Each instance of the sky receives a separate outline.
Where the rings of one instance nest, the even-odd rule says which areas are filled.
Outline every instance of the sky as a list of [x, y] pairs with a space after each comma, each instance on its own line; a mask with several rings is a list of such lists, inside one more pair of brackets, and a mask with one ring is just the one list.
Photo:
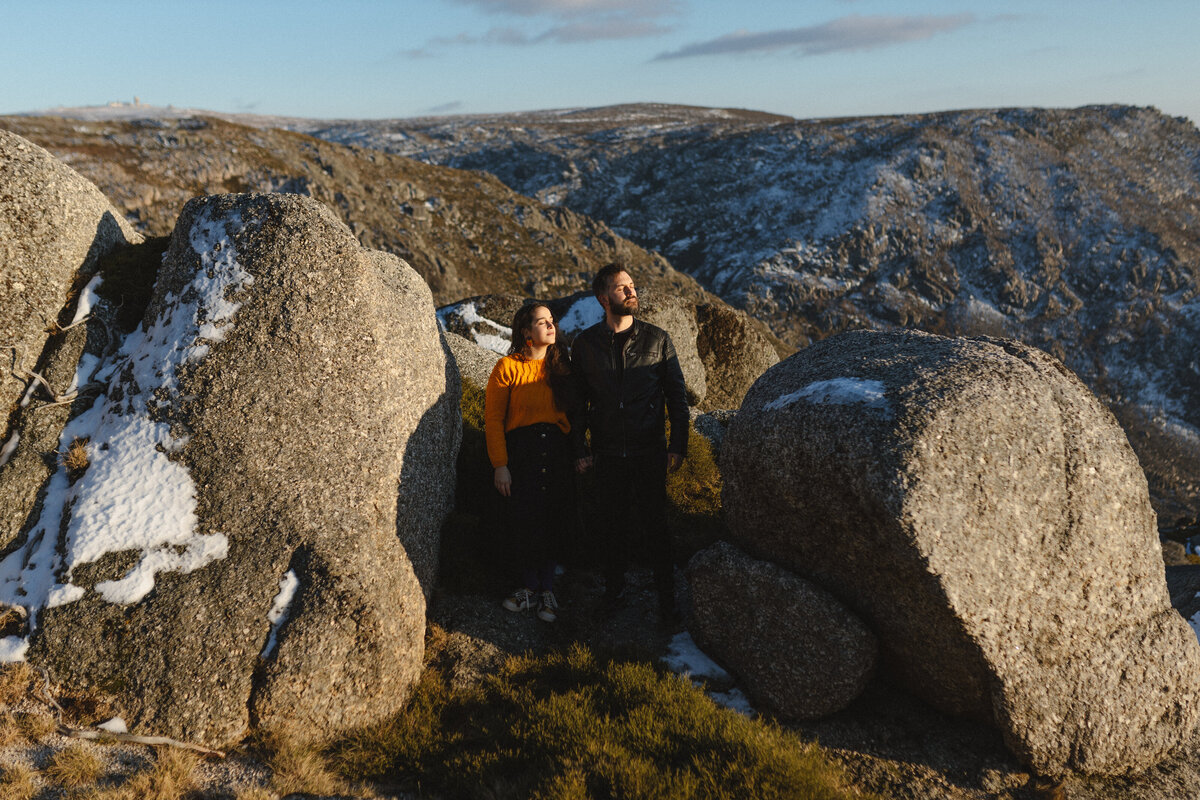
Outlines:
[[1189, 0], [746, 0], [417, 0], [316, 2], [312, 0], [219, 0], [191, 1], [6, 0], [0, 12], [0, 114], [122, 102], [222, 111], [321, 118], [382, 118], [520, 111], [646, 102], [757, 109], [806, 119], [1014, 106], [1067, 107], [1115, 103], [1157, 107], [1165, 113], [1200, 121], [1200, 2]]

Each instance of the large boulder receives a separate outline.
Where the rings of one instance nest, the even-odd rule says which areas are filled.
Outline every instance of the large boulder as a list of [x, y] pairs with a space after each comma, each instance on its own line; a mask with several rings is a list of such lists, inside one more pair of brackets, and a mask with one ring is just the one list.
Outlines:
[[1014, 753], [1042, 773], [1117, 773], [1147, 767], [1185, 739], [1196, 724], [1200, 653], [1195, 634], [1170, 605], [1146, 481], [1128, 442], [1112, 416], [1073, 374], [1043, 352], [1007, 340], [949, 339], [925, 334], [859, 331], [823, 340], [768, 370], [752, 387], [730, 427], [723, 449], [724, 507], [734, 542], [755, 557], [767, 559], [818, 582], [861, 615], [879, 638], [892, 672], [914, 692], [947, 712], [994, 720]]
[[[223, 195], [189, 201], [174, 232], [143, 327], [127, 339], [105, 394], [66, 427], [63, 438], [88, 436], [86, 467], [53, 475], [43, 508], [23, 547], [0, 564], [3, 600], [32, 610], [34, 627], [26, 656], [67, 684], [90, 685], [113, 694], [131, 728], [214, 745], [228, 744], [255, 727], [307, 740], [395, 713], [421, 671], [426, 597], [435, 575], [439, 527], [452, 499], [459, 426], [457, 374], [437, 329], [430, 290], [417, 274], [396, 257], [364, 250], [327, 208], [296, 195]], [[24, 643], [9, 636], [3, 643], [9, 657], [21, 656]]]
[[753, 701], [791, 719], [817, 718], [839, 711], [861, 694], [877, 661], [878, 642], [861, 620], [829, 593], [776, 564], [751, 558], [728, 542], [721, 542], [694, 555], [686, 567], [693, 606], [688, 628], [701, 648], [735, 673]]
[[[94, 300], [84, 288], [101, 257], [121, 245], [142, 240], [96, 187], [40, 147], [12, 133], [0, 131], [0, 342], [5, 365], [0, 371], [0, 551], [9, 545], [17, 536], [34, 506], [38, 491], [50, 474], [53, 451], [68, 411], [65, 407], [27, 411], [54, 401], [50, 391], [29, 376], [36, 368], [55, 394], [68, 394], [78, 360], [90, 337], [93, 351], [104, 346], [97, 338], [103, 327], [82, 321], [90, 309], [83, 307], [79, 326], [55, 333], [75, 320], [79, 300]], [[51, 350], [66, 352], [51, 365]]]
[[694, 303], [674, 295], [647, 289], [639, 291], [639, 310], [636, 317], [664, 329], [671, 336], [685, 381], [688, 406], [700, 406], [708, 393], [705, 365], [697, 348], [697, 338], [699, 331], [696, 320], [696, 307]]
[[446, 330], [444, 336], [455, 361], [460, 379], [464, 385], [469, 382], [479, 389], [485, 389], [488, 380], [500, 356], [494, 350], [489, 350], [462, 336]]
[[746, 313], [723, 304], [707, 303], [696, 306], [695, 312], [698, 334], [696, 342], [697, 351], [705, 369], [707, 393], [700, 407], [705, 410], [738, 408], [749, 388], [760, 375], [779, 361], [779, 355], [769, 339]]

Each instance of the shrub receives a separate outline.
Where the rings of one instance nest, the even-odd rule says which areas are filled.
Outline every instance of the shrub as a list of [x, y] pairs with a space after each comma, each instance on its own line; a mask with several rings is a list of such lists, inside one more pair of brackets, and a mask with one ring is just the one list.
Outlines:
[[598, 659], [578, 644], [542, 657], [511, 658], [501, 672], [476, 687], [452, 690], [444, 674], [436, 669], [427, 670], [405, 713], [338, 742], [328, 753], [341, 774], [397, 781], [419, 792], [451, 797], [540, 798], [809, 798], [814, 799], [858, 797], [820, 749], [773, 724], [749, 719], [720, 707], [685, 680], [644, 662]]

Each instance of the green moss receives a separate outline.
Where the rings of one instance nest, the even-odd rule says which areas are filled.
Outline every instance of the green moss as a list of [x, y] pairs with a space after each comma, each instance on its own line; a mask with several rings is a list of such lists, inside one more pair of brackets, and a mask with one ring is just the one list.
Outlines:
[[688, 453], [680, 469], [668, 475], [667, 485], [668, 503], [668, 522], [675, 541], [676, 561], [684, 564], [690, 556], [721, 538], [723, 527], [720, 516], [722, 479], [709, 441], [689, 425]]
[[768, 798], [831, 799], [863, 796], [848, 788], [840, 771], [819, 747], [772, 723], [750, 719], [719, 707], [689, 682], [642, 661], [600, 660], [579, 644], [542, 656], [511, 659], [499, 673], [473, 688], [454, 690], [439, 669], [428, 668], [405, 712], [383, 724], [353, 734], [335, 744], [327, 754], [342, 775], [398, 782], [423, 794], [468, 798]]

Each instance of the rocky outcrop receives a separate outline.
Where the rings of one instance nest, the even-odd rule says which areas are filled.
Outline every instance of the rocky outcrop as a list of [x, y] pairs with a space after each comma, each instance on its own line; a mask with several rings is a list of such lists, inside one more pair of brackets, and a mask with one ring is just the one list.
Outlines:
[[758, 377], [770, 367], [779, 361], [779, 354], [766, 334], [743, 312], [722, 304], [707, 303], [696, 306], [695, 313], [698, 331], [696, 346], [707, 376], [707, 394], [702, 407], [706, 409], [735, 409], [739, 407], [746, 392]]
[[1169, 604], [1153, 514], [1139, 463], [1111, 415], [1069, 371], [1043, 352], [1003, 339], [958, 340], [914, 333], [853, 332], [815, 344], [766, 372], [748, 393], [721, 450], [725, 512], [734, 542], [755, 557], [772, 561], [819, 583], [860, 614], [879, 638], [892, 674], [943, 711], [994, 720], [1012, 751], [1041, 773], [1115, 773], [1147, 767], [1187, 737], [1196, 722], [1200, 651], [1195, 635]]
[[702, 413], [694, 413], [692, 420], [693, 425], [696, 431], [708, 440], [715, 458], [719, 458], [720, 451], [723, 444], [728, 427], [736, 415], [736, 411], [727, 409], [720, 409]]
[[[308, 740], [388, 716], [400, 707], [421, 670], [426, 596], [436, 570], [439, 525], [452, 498], [459, 425], [457, 373], [437, 330], [430, 290], [415, 272], [393, 256], [365, 250], [323, 205], [296, 195], [223, 195], [190, 201], [179, 219], [143, 328], [127, 339], [106, 390], [91, 409], [70, 422], [63, 436], [87, 436], [87, 464], [70, 476], [60, 470], [51, 480], [40, 518], [23, 546], [0, 565], [4, 600], [30, 607], [35, 625], [25, 656], [68, 685], [91, 685], [113, 695], [131, 729], [217, 745], [239, 739], [252, 727]], [[10, 636], [2, 642], [11, 657], [25, 646]]]
[[153, 235], [170, 234], [180, 207], [197, 194], [256, 191], [303, 194], [327, 205], [353, 232], [363, 246], [395, 254], [411, 265], [428, 283], [439, 306], [484, 293], [528, 294], [543, 297], [559, 296], [587, 287], [594, 272], [609, 261], [622, 260], [634, 266], [642, 283], [700, 301], [711, 298], [694, 279], [673, 269], [665, 258], [617, 236], [604, 224], [520, 195], [491, 176], [427, 164], [274, 129], [258, 129], [213, 118], [95, 122], [22, 116], [0, 118], [0, 125], [40, 144], [96, 184], [141, 231]]
[[8, 437], [15, 413], [30, 380], [27, 372], [34, 369], [55, 326], [72, 322], [76, 300], [102, 255], [121, 245], [142, 240], [95, 186], [40, 147], [15, 134], [0, 129], [0, 310], [0, 344], [8, 351], [2, 354], [7, 364], [0, 374], [0, 436]]
[[497, 176], [514, 190], [607, 222], [617, 234], [664, 255], [726, 301], [768, 323], [776, 334], [797, 347], [844, 330], [917, 328], [940, 334], [1013, 336], [1058, 356], [1113, 408], [1147, 471], [1156, 511], [1167, 520], [1200, 512], [1200, 381], [1192, 351], [1200, 335], [1200, 236], [1195, 198], [1200, 195], [1200, 133], [1193, 121], [1147, 108], [1102, 105], [1071, 109], [982, 109], [855, 119], [797, 120], [747, 111], [643, 104], [555, 112], [296, 124], [319, 135]]
[[686, 567], [693, 608], [687, 627], [700, 647], [736, 673], [752, 700], [789, 719], [804, 719], [826, 716], [843, 708], [860, 695], [874, 669], [878, 651], [877, 641], [861, 620], [829, 593], [777, 565], [749, 557], [730, 544], [722, 542], [694, 555]]

